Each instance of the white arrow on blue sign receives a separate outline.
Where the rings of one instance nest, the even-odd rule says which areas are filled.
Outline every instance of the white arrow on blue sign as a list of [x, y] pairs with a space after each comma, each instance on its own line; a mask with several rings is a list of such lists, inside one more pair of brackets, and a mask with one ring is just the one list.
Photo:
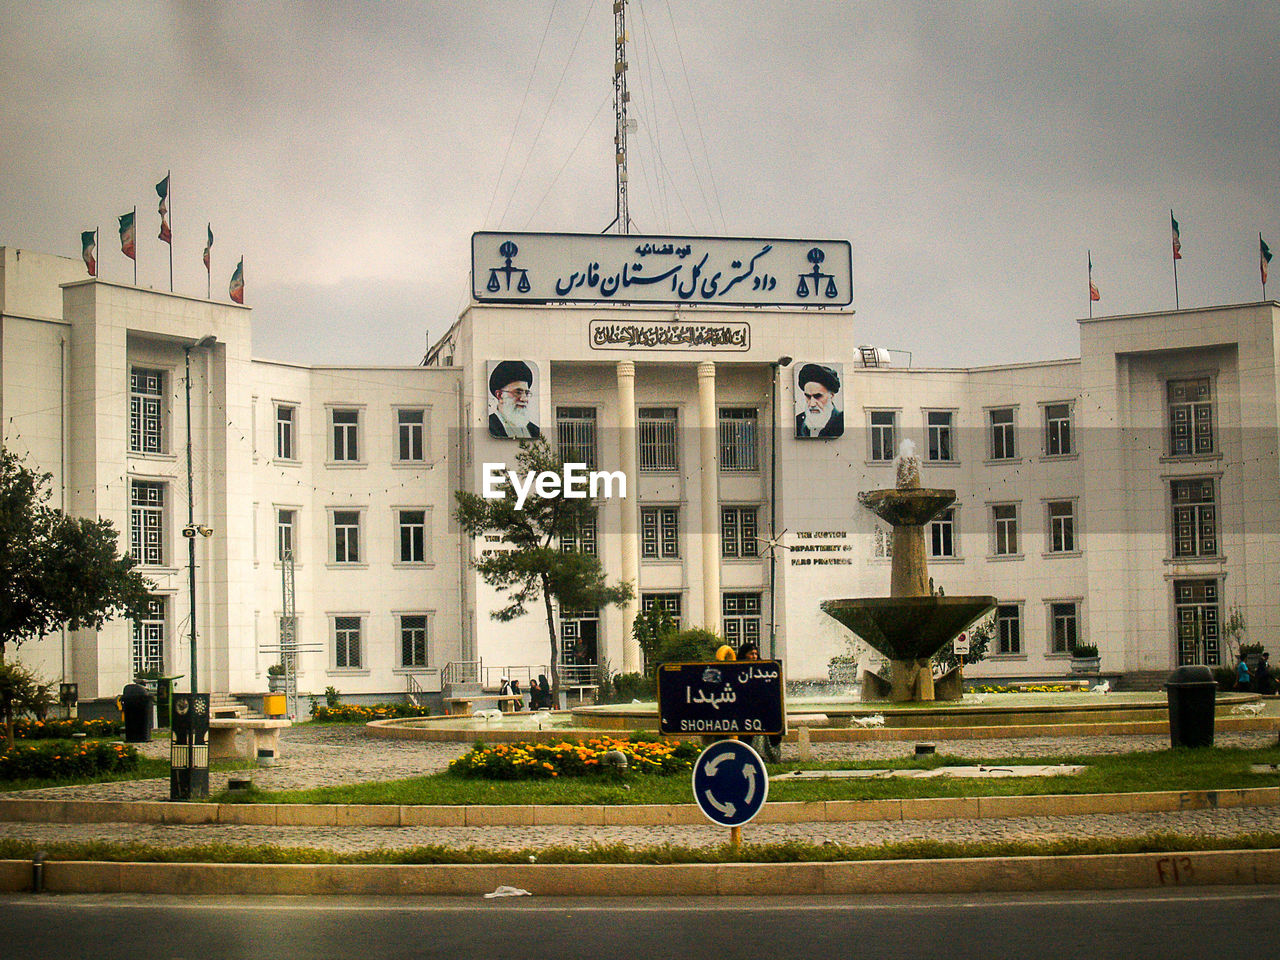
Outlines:
[[695, 763], [692, 778], [695, 800], [702, 811], [714, 824], [732, 827], [741, 826], [755, 817], [767, 800], [769, 782], [764, 762], [752, 747], [742, 741], [726, 740], [713, 743], [704, 750]]

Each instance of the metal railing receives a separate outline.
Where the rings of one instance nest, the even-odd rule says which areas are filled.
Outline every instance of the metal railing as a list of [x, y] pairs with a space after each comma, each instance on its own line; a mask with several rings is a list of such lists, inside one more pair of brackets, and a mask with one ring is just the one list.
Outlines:
[[467, 683], [480, 683], [483, 672], [483, 661], [478, 659], [473, 661], [449, 661], [442, 670], [442, 682], [446, 684]]

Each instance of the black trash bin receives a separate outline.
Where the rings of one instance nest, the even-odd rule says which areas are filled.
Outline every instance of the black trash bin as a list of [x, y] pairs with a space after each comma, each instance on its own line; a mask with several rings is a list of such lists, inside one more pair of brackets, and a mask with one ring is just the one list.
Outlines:
[[1217, 684], [1210, 667], [1197, 665], [1180, 667], [1173, 671], [1166, 682], [1171, 742], [1172, 747], [1211, 747], [1214, 740], [1214, 716]]
[[121, 698], [125, 729], [125, 740], [129, 743], [141, 743], [149, 741], [152, 728], [152, 708], [154, 697], [143, 684], [133, 683], [125, 686]]

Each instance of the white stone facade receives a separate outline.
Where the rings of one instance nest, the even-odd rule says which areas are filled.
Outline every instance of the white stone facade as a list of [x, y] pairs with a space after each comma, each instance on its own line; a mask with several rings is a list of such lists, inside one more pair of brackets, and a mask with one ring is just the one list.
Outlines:
[[[200, 678], [220, 692], [264, 692], [282, 605], [281, 542], [294, 549], [302, 692], [336, 686], [345, 696], [397, 696], [413, 681], [430, 689], [448, 663], [483, 661], [490, 682], [505, 671], [544, 670], [549, 654], [541, 610], [504, 625], [488, 617], [498, 600], [466, 565], [475, 550], [450, 520], [454, 489], [479, 490], [485, 462], [513, 463], [518, 444], [488, 435], [490, 363], [517, 358], [536, 367], [533, 415], [547, 437], [591, 439], [597, 469], [627, 471], [630, 496], [601, 503], [593, 543], [611, 579], [636, 579], [640, 597], [678, 605], [682, 623], [717, 627], [785, 659], [789, 679], [826, 678], [831, 658], [851, 652], [847, 633], [817, 610], [822, 599], [887, 594], [886, 537], [855, 494], [894, 484], [890, 450], [904, 437], [915, 441], [926, 485], [957, 490], [952, 526], [930, 532], [932, 578], [948, 594], [994, 594], [1001, 602], [1004, 647], [968, 675], [1047, 677], [1067, 674], [1070, 642], [1097, 644], [1105, 673], [1166, 672], [1183, 658], [1226, 660], [1221, 624], [1238, 607], [1254, 641], [1280, 636], [1280, 390], [1276, 332], [1280, 306], [1273, 302], [1081, 321], [1081, 358], [959, 370], [882, 366], [883, 352], [863, 356], [852, 310], [472, 304], [421, 367], [308, 367], [252, 359], [248, 308], [84, 278], [80, 262], [0, 247], [0, 409], [7, 444], [53, 475], [54, 502], [74, 513], [111, 518], [126, 544], [150, 522], [158, 532], [143, 567], [164, 599], [153, 648], [131, 623], [25, 645], [20, 654], [47, 675], [77, 682], [84, 699], [116, 695], [141, 657], [159, 651], [165, 673], [188, 673], [185, 351], [209, 334], [217, 342], [191, 351], [194, 519], [215, 533], [196, 540]], [[749, 324], [747, 348], [600, 348], [591, 325]], [[797, 439], [795, 370], [810, 361], [842, 370], [843, 437]], [[620, 672], [640, 666], [627, 627], [638, 603], [569, 624], [586, 637], [570, 655]]]

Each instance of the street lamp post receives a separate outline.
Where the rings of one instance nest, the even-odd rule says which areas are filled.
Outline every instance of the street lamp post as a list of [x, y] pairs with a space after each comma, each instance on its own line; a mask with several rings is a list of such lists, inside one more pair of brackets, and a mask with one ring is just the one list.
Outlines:
[[783, 356], [771, 364], [772, 372], [770, 410], [771, 414], [770, 488], [769, 495], [770, 503], [769, 548], [769, 659], [777, 658], [776, 643], [776, 601], [775, 597], [777, 557], [777, 458], [778, 436], [778, 401], [780, 369], [793, 363], [791, 356]]
[[208, 526], [196, 526], [194, 515], [194, 486], [192, 454], [191, 393], [191, 376], [190, 357], [193, 349], [206, 349], [216, 342], [215, 335], [207, 335], [185, 349], [186, 450], [187, 454], [188, 522], [183, 532], [188, 542], [188, 559], [190, 615], [190, 692], [197, 692], [197, 656], [196, 561], [195, 540], [197, 533], [207, 538], [213, 532]]

